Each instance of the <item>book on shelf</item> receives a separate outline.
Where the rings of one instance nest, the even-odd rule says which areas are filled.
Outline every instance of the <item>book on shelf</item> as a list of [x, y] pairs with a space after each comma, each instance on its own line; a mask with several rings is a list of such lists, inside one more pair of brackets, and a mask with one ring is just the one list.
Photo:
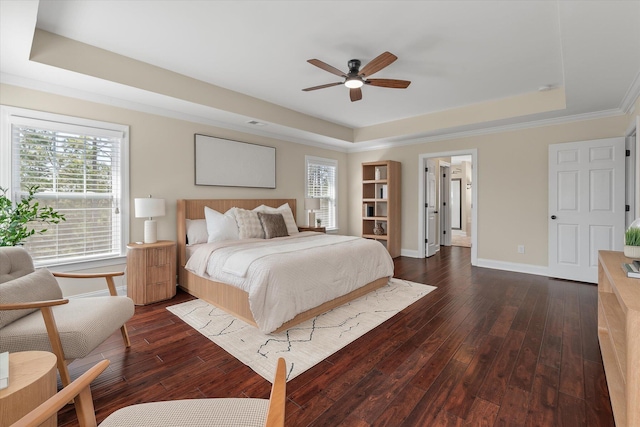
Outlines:
[[387, 185], [385, 184], [383, 185], [381, 185], [379, 189], [379, 198], [385, 200], [387, 199]]
[[9, 383], [9, 352], [4, 352], [0, 354], [0, 389], [8, 388]]
[[627, 276], [627, 277], [634, 278], [640, 278], [640, 265], [636, 265], [635, 262], [631, 264], [624, 263], [622, 264], [623, 272], [624, 270]]

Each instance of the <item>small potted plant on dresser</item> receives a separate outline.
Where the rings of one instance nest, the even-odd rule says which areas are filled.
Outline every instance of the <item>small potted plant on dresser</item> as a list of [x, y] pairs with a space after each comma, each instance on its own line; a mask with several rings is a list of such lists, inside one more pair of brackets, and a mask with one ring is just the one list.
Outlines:
[[624, 255], [629, 258], [640, 259], [640, 220], [635, 220], [629, 227], [625, 232], [625, 236]]

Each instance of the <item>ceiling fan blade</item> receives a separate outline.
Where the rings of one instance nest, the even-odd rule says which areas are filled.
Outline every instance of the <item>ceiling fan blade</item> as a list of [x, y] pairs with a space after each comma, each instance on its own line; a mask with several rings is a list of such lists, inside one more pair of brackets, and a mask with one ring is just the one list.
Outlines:
[[316, 86], [303, 89], [301, 90], [305, 91], [309, 91], [326, 88], [344, 84], [341, 82], [335, 82], [337, 83], [332, 83]]
[[357, 101], [362, 99], [362, 93], [361, 88], [351, 88], [350, 91], [350, 98], [352, 102]]
[[406, 88], [410, 85], [410, 81], [403, 80], [389, 79], [368, 79], [364, 83], [374, 86], [392, 88], [397, 88], [402, 89]]
[[369, 76], [377, 72], [386, 67], [392, 63], [397, 60], [397, 56], [389, 52], [385, 52], [380, 55], [368, 63], [359, 73], [360, 76]]
[[333, 74], [346, 78], [346, 74], [338, 69], [321, 61], [317, 59], [311, 59], [307, 61], [307, 62]]

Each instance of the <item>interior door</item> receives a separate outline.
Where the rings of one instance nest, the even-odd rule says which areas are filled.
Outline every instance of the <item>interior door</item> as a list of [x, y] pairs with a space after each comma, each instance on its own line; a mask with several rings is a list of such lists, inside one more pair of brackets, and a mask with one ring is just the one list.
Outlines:
[[436, 176], [436, 162], [432, 159], [427, 159], [427, 166], [425, 172], [425, 216], [426, 244], [426, 248], [425, 252], [427, 257], [433, 256], [437, 252], [439, 244], [437, 233], [437, 199]]
[[548, 220], [549, 244], [549, 276], [585, 282], [597, 283], [597, 258], [599, 250], [622, 250], [624, 242], [625, 216], [625, 146], [624, 138], [611, 138], [598, 140], [549, 145], [549, 216]]

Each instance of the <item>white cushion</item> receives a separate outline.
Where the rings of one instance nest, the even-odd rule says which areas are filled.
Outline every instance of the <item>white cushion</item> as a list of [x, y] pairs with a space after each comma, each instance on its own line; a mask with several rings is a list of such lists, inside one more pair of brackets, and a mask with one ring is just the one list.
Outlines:
[[200, 427], [264, 427], [268, 410], [269, 400], [252, 398], [211, 398], [209, 399], [193, 399], [156, 402], [132, 405], [118, 410], [107, 417], [99, 426], [103, 427], [173, 427], [177, 426]]
[[286, 203], [277, 208], [270, 207], [265, 205], [261, 205], [254, 210], [261, 212], [272, 213], [278, 213], [282, 214], [284, 220], [287, 227], [288, 235], [299, 233], [298, 227], [294, 218], [295, 218], [293, 214], [289, 204]]
[[[45, 267], [28, 274], [0, 284], [0, 304], [24, 303], [31, 302], [61, 299], [63, 296], [62, 292], [54, 276]], [[40, 310], [33, 307], [33, 309], [13, 310], [0, 310], [0, 329], [29, 314]]]
[[186, 232], [188, 245], [191, 245], [203, 243], [208, 243], [208, 236], [207, 223], [205, 219], [195, 219], [197, 220], [186, 219]]
[[208, 207], [204, 207], [208, 236], [207, 242], [209, 243], [227, 240], [236, 240], [239, 238], [238, 229], [238, 225], [233, 214], [233, 208], [223, 214]]

